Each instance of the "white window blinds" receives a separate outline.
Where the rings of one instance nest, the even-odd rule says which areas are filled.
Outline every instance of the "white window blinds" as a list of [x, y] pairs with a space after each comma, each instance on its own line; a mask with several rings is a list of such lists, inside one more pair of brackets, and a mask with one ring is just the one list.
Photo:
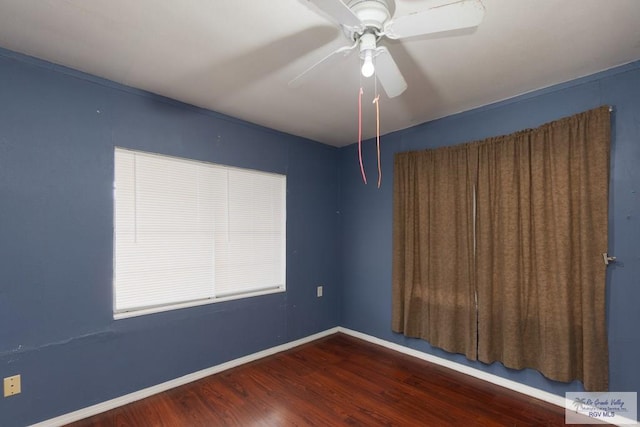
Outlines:
[[286, 177], [282, 175], [235, 168], [116, 148], [115, 152], [114, 308], [116, 318], [276, 291], [285, 290], [286, 252]]

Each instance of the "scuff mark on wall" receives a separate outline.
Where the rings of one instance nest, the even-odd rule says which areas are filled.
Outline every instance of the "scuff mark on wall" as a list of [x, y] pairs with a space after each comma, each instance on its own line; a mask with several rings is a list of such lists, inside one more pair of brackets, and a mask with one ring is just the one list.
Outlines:
[[[37, 347], [27, 347], [20, 345], [12, 349], [0, 353], [0, 358], [8, 356], [19, 355], [29, 352], [43, 350], [50, 347], [66, 345], [75, 342], [91, 338], [93, 339], [98, 338], [107, 338], [115, 336], [115, 331], [111, 330], [106, 330], [104, 331], [99, 331], [86, 334], [75, 337], [73, 337], [63, 340], [47, 343]], [[14, 363], [19, 359], [10, 358], [6, 363]]]

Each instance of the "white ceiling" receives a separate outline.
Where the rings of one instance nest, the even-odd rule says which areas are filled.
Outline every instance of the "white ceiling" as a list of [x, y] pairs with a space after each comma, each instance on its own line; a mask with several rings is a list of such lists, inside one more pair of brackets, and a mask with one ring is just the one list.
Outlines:
[[[306, 0], [0, 0], [0, 46], [5, 48], [268, 127], [335, 146], [343, 146], [357, 141], [357, 100], [361, 79], [364, 86], [363, 109], [363, 134], [366, 139], [375, 135], [374, 80], [360, 78], [357, 54], [341, 59], [311, 75], [302, 86], [292, 90], [286, 83], [332, 50], [349, 43], [338, 28]], [[640, 0], [482, 0], [487, 11], [483, 23], [474, 31], [460, 31], [443, 36], [427, 36], [386, 43], [410, 86], [401, 96], [389, 100], [381, 89], [380, 113], [382, 134], [542, 88], [640, 59]], [[444, 0], [396, 0], [396, 16], [422, 10]]]

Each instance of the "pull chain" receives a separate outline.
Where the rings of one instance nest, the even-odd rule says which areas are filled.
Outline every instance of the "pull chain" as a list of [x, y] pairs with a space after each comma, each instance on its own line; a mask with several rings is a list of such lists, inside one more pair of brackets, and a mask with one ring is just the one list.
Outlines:
[[[379, 103], [380, 105], [376, 76], [374, 76], [374, 91], [375, 97], [372, 102], [375, 106], [376, 110], [376, 139], [377, 161], [378, 176], [377, 187], [381, 187], [382, 174], [381, 161], [380, 136], [380, 110]], [[362, 81], [362, 77], [360, 77], [360, 83], [361, 83], [358, 96], [358, 157], [361, 174], [364, 184], [367, 184], [367, 180], [362, 157], [362, 98], [363, 94]]]
[[366, 176], [363, 164], [362, 153], [362, 99], [363, 91], [362, 87], [360, 87], [358, 99], [358, 152], [360, 169], [362, 177], [364, 183], [367, 184]]
[[377, 94], [373, 102], [376, 106], [376, 138], [377, 158], [378, 174], [378, 178], [377, 187], [380, 189], [382, 176], [381, 163], [380, 137], [380, 121], [379, 116], [380, 118], [379, 107], [379, 95]]

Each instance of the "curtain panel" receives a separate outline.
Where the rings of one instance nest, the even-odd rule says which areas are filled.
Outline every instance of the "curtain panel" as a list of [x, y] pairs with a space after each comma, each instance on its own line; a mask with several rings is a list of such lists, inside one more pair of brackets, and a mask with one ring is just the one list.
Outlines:
[[451, 352], [461, 353], [473, 361], [477, 356], [473, 240], [473, 188], [468, 185], [475, 173], [475, 160], [466, 146], [395, 155], [394, 180], [393, 320], [392, 329], [408, 336], [425, 339], [433, 345]]
[[[608, 390], [608, 358], [605, 311], [605, 267], [601, 254], [607, 251], [610, 114], [606, 106], [529, 130], [454, 147], [396, 155], [394, 177], [393, 330], [429, 341], [433, 345], [487, 363], [499, 361], [511, 369], [534, 368], [550, 379], [567, 382], [577, 379], [583, 382], [586, 390]], [[465, 301], [464, 309], [452, 310], [452, 301]]]

